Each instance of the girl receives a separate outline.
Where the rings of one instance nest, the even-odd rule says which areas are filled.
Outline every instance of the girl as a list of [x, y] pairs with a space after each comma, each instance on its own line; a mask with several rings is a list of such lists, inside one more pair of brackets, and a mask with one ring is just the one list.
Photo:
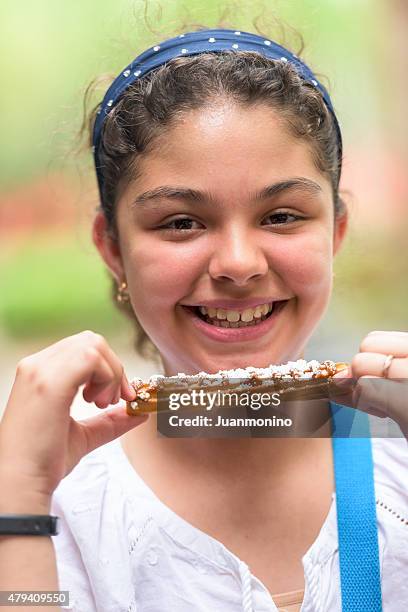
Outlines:
[[[20, 361], [1, 429], [1, 514], [58, 515], [60, 533], [53, 539], [13, 533], [4, 520], [0, 549], [2, 589], [69, 590], [72, 611], [274, 611], [407, 610], [408, 530], [407, 455], [406, 440], [333, 440], [329, 437], [256, 439], [157, 438], [155, 418], [127, 416], [122, 404], [86, 421], [76, 422], [68, 415], [73, 398], [83, 384], [83, 398], [102, 409], [135, 396], [119, 360], [102, 336], [85, 330]], [[93, 240], [116, 283], [118, 300], [131, 308], [142, 339], [157, 346], [166, 375], [280, 363], [301, 358], [307, 342], [327, 308], [332, 286], [332, 263], [346, 233], [347, 211], [339, 195], [342, 146], [340, 129], [328, 94], [307, 66], [286, 49], [256, 34], [220, 29], [185, 33], [148, 49], [119, 74], [90, 120], [101, 204], [93, 225]], [[347, 377], [407, 378], [408, 333], [374, 331], [364, 338]], [[391, 417], [407, 435], [408, 417], [397, 381], [388, 381], [386, 399], [379, 394], [364, 401], [368, 413]], [[53, 518], [36, 519], [39, 531], [53, 534]], [[267, 317], [254, 319], [255, 309], [267, 305]]]

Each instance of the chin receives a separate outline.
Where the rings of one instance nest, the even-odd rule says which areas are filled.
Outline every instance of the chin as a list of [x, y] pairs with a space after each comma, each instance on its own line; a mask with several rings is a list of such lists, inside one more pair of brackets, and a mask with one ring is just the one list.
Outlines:
[[241, 368], [245, 368], [249, 366], [261, 368], [269, 366], [271, 364], [279, 364], [300, 358], [302, 351], [300, 351], [295, 354], [280, 354], [278, 358], [272, 352], [254, 351], [245, 353], [232, 348], [230, 353], [222, 355], [212, 355], [208, 353], [199, 355], [191, 355], [190, 358], [186, 354], [184, 362], [176, 361], [170, 357], [169, 359], [163, 359], [166, 375], [173, 375], [183, 371], [186, 374], [195, 374], [202, 371], [212, 374], [222, 370], [227, 370]]

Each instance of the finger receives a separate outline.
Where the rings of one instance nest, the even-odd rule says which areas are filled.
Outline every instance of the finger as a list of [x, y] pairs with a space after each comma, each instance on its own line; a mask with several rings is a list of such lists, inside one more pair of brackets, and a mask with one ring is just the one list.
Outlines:
[[[103, 408], [115, 400], [117, 390], [128, 401], [134, 400], [135, 394], [133, 388], [129, 386], [122, 364], [102, 335], [87, 330], [78, 334], [68, 337], [32, 356], [46, 364], [47, 371], [51, 379], [61, 380], [60, 372], [61, 364], [63, 360], [65, 372], [71, 367], [74, 378], [74, 384], [69, 386], [69, 394], [74, 396], [79, 386], [85, 383], [84, 398], [89, 402], [93, 401], [101, 391], [106, 388], [106, 377], [102, 374], [99, 378], [96, 374], [90, 380], [89, 373], [89, 368], [93, 368], [98, 360], [97, 353], [105, 359], [113, 373], [112, 387], [102, 399]], [[122, 380], [124, 380], [122, 393]], [[60, 390], [63, 390], [60, 383]]]
[[94, 401], [99, 407], [104, 408], [111, 404], [117, 404], [121, 398], [125, 399], [127, 401], [131, 401], [136, 397], [136, 392], [133, 387], [128, 388], [127, 383], [123, 377], [118, 388], [117, 380], [112, 373], [112, 383], [107, 387], [103, 382], [96, 386], [91, 386], [91, 383], [87, 384], [83, 391], [84, 399], [89, 402]]
[[388, 381], [380, 377], [367, 376], [363, 376], [357, 381], [353, 395], [353, 399], [354, 407], [364, 412], [375, 413], [382, 418], [388, 417], [388, 411], [386, 403], [386, 398], [378, 396], [380, 391], [378, 383], [381, 380], [384, 384], [381, 391], [384, 392], [385, 385]]
[[401, 428], [407, 430], [408, 426], [408, 411], [406, 403], [406, 398], [408, 390], [408, 380], [397, 381], [393, 380], [385, 379], [381, 377], [363, 376], [358, 381], [354, 394], [355, 404], [357, 408], [366, 412], [377, 411], [382, 418], [389, 417], [393, 419]]
[[[366, 396], [362, 398], [360, 396], [361, 392], [361, 388], [358, 383], [361, 379], [357, 380], [353, 378], [349, 378], [342, 381], [341, 380], [332, 386], [330, 398], [338, 404], [348, 407], [360, 410], [376, 417], [385, 418], [384, 410], [378, 410], [369, 400]], [[368, 378], [372, 381], [372, 376]]]
[[[351, 378], [341, 379], [337, 378], [330, 386], [330, 400], [335, 402], [343, 406], [362, 410], [362, 406], [358, 406], [358, 393], [356, 393], [358, 382], [356, 378]], [[384, 413], [370, 407], [370, 410], [363, 410], [374, 416], [384, 417]]]
[[[136, 396], [136, 392], [133, 386], [128, 383], [127, 379], [125, 373], [121, 379], [118, 388], [118, 383], [115, 377], [113, 381], [111, 387], [111, 393], [106, 392], [110, 399], [109, 403], [113, 404], [118, 403], [121, 397], [127, 401], [133, 401]], [[98, 389], [94, 389], [93, 396], [96, 396], [98, 392]]]
[[[89, 402], [94, 401], [97, 396], [106, 390], [109, 386], [113, 385], [115, 378], [115, 373], [112, 368], [99, 349], [88, 335], [82, 334], [81, 338], [75, 337], [75, 342], [65, 343], [64, 348], [54, 359], [48, 361], [43, 364], [51, 380], [58, 380], [58, 387], [62, 392], [64, 384], [68, 387], [70, 392], [76, 393], [81, 385], [85, 385], [84, 392], [84, 399]], [[112, 389], [105, 393], [109, 400], [113, 395]], [[62, 367], [64, 372], [65, 376], [61, 375]]]
[[338, 372], [331, 378], [338, 380], [347, 379], [352, 377], [351, 369], [352, 368], [348, 367]]
[[378, 330], [374, 330], [368, 333], [370, 334], [367, 335], [382, 334], [391, 334], [399, 336], [407, 336], [408, 334], [408, 332], [400, 331], [390, 331]]
[[121, 404], [120, 406], [107, 410], [102, 413], [84, 420], [77, 421], [83, 432], [86, 443], [86, 454], [99, 447], [117, 438], [133, 428], [142, 424], [147, 420], [148, 415], [128, 415], [125, 409], [125, 405]]
[[408, 357], [408, 333], [400, 332], [402, 333], [392, 332], [377, 332], [368, 335], [365, 337], [360, 346], [360, 352], [381, 353], [385, 355], [391, 354], [397, 357]]
[[[118, 357], [108, 344], [104, 337], [100, 335], [96, 335], [96, 345], [98, 349], [102, 354], [111, 367], [114, 372], [117, 383], [118, 389], [122, 398], [128, 401], [132, 401], [135, 397], [136, 394], [134, 388], [130, 385], [125, 373], [123, 365]], [[115, 393], [112, 398], [112, 402], [116, 396]]]
[[111, 348], [103, 336], [95, 333], [95, 338], [94, 345], [97, 349], [102, 355], [108, 363], [112, 369], [119, 389], [124, 373], [124, 369], [122, 364], [118, 357]]
[[131, 401], [135, 399], [136, 397], [136, 391], [134, 387], [130, 384], [127, 378], [125, 373], [123, 373], [122, 382], [121, 380], [120, 397], [121, 397], [127, 401]]
[[351, 373], [348, 369], [347, 371], [349, 375], [345, 377], [341, 377], [339, 375], [334, 376], [329, 387], [329, 399], [337, 403], [349, 406], [353, 406], [353, 393], [355, 385], [356, 379], [351, 377]]
[[[375, 352], [362, 352], [355, 355], [351, 363], [351, 367], [352, 375], [357, 378], [364, 376], [382, 377], [385, 363], [386, 356], [392, 353], [383, 354]], [[388, 378], [408, 378], [408, 358], [399, 358], [395, 357], [392, 361], [388, 371]]]
[[97, 351], [94, 357], [94, 369], [83, 390], [83, 397], [88, 402], [93, 402], [99, 407], [105, 407], [111, 403], [117, 393], [117, 388], [118, 384], [116, 379], [115, 374], [110, 365], [102, 355], [95, 349], [87, 349], [86, 355], [93, 355], [93, 351]]

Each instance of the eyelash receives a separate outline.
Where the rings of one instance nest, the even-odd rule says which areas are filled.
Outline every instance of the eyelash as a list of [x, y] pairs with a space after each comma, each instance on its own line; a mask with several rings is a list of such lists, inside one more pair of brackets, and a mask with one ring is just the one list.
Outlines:
[[[267, 219], [273, 217], [292, 217], [294, 221], [290, 222], [293, 223], [299, 220], [303, 220], [306, 218], [305, 217], [288, 212], [282, 211], [281, 211], [269, 215], [263, 219]], [[289, 223], [278, 223], [276, 224], [270, 224], [273, 225], [289, 225]]]
[[[182, 217], [180, 218], [174, 219], [169, 222], [158, 227], [159, 230], [175, 233], [183, 233], [189, 231], [194, 231], [194, 229], [192, 228], [183, 229], [179, 228], [171, 227], [171, 225], [179, 222], [186, 222], [199, 223], [193, 219], [189, 217]], [[267, 224], [265, 225], [279, 226], [283, 226], [288, 225], [297, 221], [305, 219], [305, 217], [287, 212], [283, 211], [271, 214], [264, 218], [265, 219], [276, 217], [290, 217], [294, 220], [289, 223], [275, 223]]]

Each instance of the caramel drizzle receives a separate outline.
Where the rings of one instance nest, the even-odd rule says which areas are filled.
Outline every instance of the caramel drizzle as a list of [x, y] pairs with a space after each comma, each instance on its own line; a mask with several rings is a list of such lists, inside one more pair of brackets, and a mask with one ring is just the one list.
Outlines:
[[[250, 390], [255, 391], [259, 387], [264, 388], [272, 384], [277, 391], [287, 394], [293, 392], [311, 388], [310, 381], [314, 381], [313, 386], [313, 393], [319, 392], [317, 383], [318, 379], [323, 383], [320, 392], [322, 397], [327, 396], [327, 382], [336, 374], [348, 368], [348, 364], [341, 362], [325, 361], [321, 363], [315, 362], [303, 369], [294, 367], [285, 372], [271, 366], [267, 368], [245, 368], [237, 370], [222, 370], [214, 374], [201, 373], [197, 375], [190, 375], [181, 374], [169, 377], [153, 376], [147, 383], [138, 378], [131, 382], [137, 392], [135, 400], [127, 403], [126, 411], [132, 415], [147, 412], [155, 412], [157, 408], [157, 392], [162, 389], [181, 388], [214, 388], [232, 389], [246, 391]], [[239, 382], [231, 382], [239, 379], [230, 375], [237, 371], [246, 373], [247, 377]], [[269, 369], [268, 376], [264, 375]]]

